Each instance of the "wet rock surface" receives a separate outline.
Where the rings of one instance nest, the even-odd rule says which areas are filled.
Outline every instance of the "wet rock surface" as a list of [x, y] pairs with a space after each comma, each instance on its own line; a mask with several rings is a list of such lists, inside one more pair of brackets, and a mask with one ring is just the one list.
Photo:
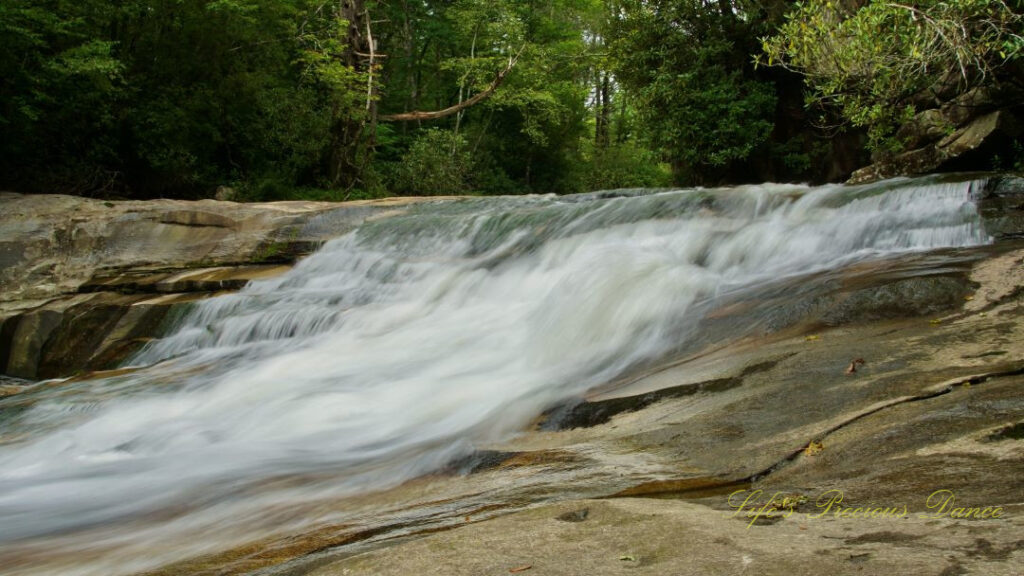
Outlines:
[[986, 224], [986, 228], [996, 239], [1019, 238], [1024, 237], [1024, 178], [1005, 176], [999, 176], [992, 180], [979, 207]]
[[0, 350], [0, 374], [29, 379], [67, 377], [83, 370], [106, 370], [118, 365], [148, 340], [161, 335], [166, 317], [176, 317], [194, 300], [244, 287], [248, 282], [282, 274], [298, 258], [315, 250], [320, 244], [354, 229], [367, 219], [401, 214], [406, 206], [432, 199], [392, 199], [341, 204], [320, 202], [285, 202], [249, 204], [210, 200], [196, 201], [169, 200], [108, 202], [68, 196], [0, 193]]
[[[0, 215], [0, 366], [0, 374], [32, 379], [70, 376], [82, 370], [103, 370], [116, 367], [150, 339], [161, 336], [165, 318], [179, 317], [191, 301], [244, 287], [248, 282], [284, 273], [294, 260], [312, 251], [321, 243], [355, 228], [367, 220], [403, 215], [410, 205], [449, 199], [397, 199], [339, 204], [310, 202], [243, 204], [210, 200], [198, 201], [105, 202], [60, 195], [37, 196], [0, 193], [5, 210]], [[828, 296], [807, 298], [786, 290], [755, 305], [772, 312], [766, 330], [773, 333], [810, 318], [826, 325], [932, 314], [956, 307], [971, 289], [962, 276], [974, 256], [967, 255], [959, 268], [934, 270], [927, 259], [892, 263], [889, 271], [870, 270], [866, 282], [853, 277], [812, 279], [838, 286]], [[977, 193], [986, 228], [996, 239], [1010, 239], [1024, 236], [1024, 179], [1009, 175], [995, 175]], [[708, 346], [734, 329], [728, 314], [710, 314], [695, 345]], [[599, 410], [611, 414], [636, 407], [605, 406]], [[972, 175], [942, 177], [969, 180]]]
[[[975, 288], [958, 305], [937, 315], [905, 319], [865, 321], [834, 327], [804, 324], [679, 363], [596, 395], [564, 410], [560, 426], [544, 425], [486, 453], [496, 462], [449, 481], [460, 486], [464, 496], [503, 483], [512, 503], [490, 519], [472, 518], [412, 535], [383, 534], [357, 545], [331, 547], [258, 573], [325, 576], [363, 574], [468, 574], [522, 572], [533, 574], [929, 574], [1018, 574], [1024, 555], [1024, 393], [1024, 303], [1017, 287], [1024, 285], [1024, 246], [1018, 243], [974, 261], [965, 280]], [[542, 477], [558, 478], [575, 479], [547, 492]], [[500, 463], [511, 452], [526, 466], [512, 469]], [[528, 463], [530, 452], [562, 455]], [[853, 374], [845, 370], [857, 356], [866, 359]]]
[[[727, 305], [712, 313], [704, 348], [551, 411], [516, 439], [483, 447], [435, 474], [380, 493], [339, 501], [319, 501], [275, 513], [275, 524], [320, 519], [317, 528], [283, 536], [277, 534], [224, 553], [176, 562], [149, 574], [351, 575], [356, 574], [809, 574], [1019, 574], [1024, 557], [1024, 346], [1024, 248], [1011, 217], [1016, 193], [1003, 182], [984, 193], [1009, 204], [986, 214], [986, 222], [1004, 222], [1000, 244], [965, 252], [934, 270], [927, 255], [876, 264], [817, 281], [836, 283], [835, 294], [821, 301], [781, 305], [792, 292], [753, 305], [779, 309], [769, 327], [738, 342], [721, 345], [713, 338], [715, 322], [724, 328], [744, 320], [747, 308]], [[29, 379], [103, 361], [145, 341], [161, 323], [207, 292], [177, 292], [181, 289], [225, 289], [239, 275], [273, 273], [274, 266], [214, 266], [185, 270], [147, 267], [110, 274], [92, 273], [73, 292], [51, 300], [29, 301], [0, 324], [0, 360]], [[4, 566], [75, 566], [85, 554], [102, 552], [108, 534], [99, 526], [88, 550], [57, 553], [60, 535], [39, 544], [36, 554], [0, 559]], [[0, 395], [16, 394], [30, 383], [3, 378]], [[864, 509], [893, 509], [893, 513], [866, 518]], [[316, 478], [275, 479], [299, 486]], [[346, 522], [329, 520], [342, 509]]]
[[110, 202], [60, 195], [25, 195], [0, 192], [0, 232], [0, 301], [43, 299], [74, 293], [95, 277], [106, 278], [142, 270], [181, 270], [217, 266], [290, 261], [327, 240], [350, 231], [367, 219], [402, 210], [405, 205], [432, 200], [399, 198], [374, 201], [339, 203], [294, 201], [259, 204], [245, 204], [212, 200], [192, 201], [165, 200]]

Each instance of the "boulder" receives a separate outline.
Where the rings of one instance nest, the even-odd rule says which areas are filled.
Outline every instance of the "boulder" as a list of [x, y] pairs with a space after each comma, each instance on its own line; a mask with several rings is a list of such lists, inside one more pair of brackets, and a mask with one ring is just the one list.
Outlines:
[[920, 147], [937, 141], [945, 137], [954, 131], [956, 125], [938, 109], [929, 109], [917, 114], [909, 121], [900, 127], [895, 137], [909, 149], [916, 149]]
[[1005, 94], [993, 87], [978, 87], [964, 93], [942, 105], [941, 110], [944, 117], [955, 126], [962, 126], [973, 119], [997, 110], [1002, 102], [1013, 102], [1018, 100], [1021, 95]]
[[[979, 117], [935, 142], [900, 154], [890, 159], [880, 161], [854, 172], [848, 183], [857, 184], [899, 176], [962, 170], [990, 170], [989, 160], [993, 157], [1010, 148], [1011, 144], [1021, 133], [1020, 121], [1014, 114], [1006, 110], [999, 110]], [[920, 142], [925, 141], [937, 135], [942, 125], [940, 120], [944, 115], [936, 113], [922, 117], [916, 128], [908, 128], [909, 137]]]

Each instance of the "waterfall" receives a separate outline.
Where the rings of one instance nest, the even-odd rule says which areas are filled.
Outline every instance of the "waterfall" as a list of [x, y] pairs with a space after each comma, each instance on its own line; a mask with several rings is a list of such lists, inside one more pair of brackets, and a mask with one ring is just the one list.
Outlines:
[[[159, 539], [176, 530], [215, 539], [215, 527], [250, 521], [268, 507], [314, 497], [353, 495], [387, 488], [431, 471], [483, 444], [517, 434], [544, 410], [682, 349], [714, 302], [770, 283], [791, 282], [863, 261], [942, 248], [975, 246], [989, 242], [972, 198], [983, 182], [944, 183], [936, 179], [901, 180], [859, 187], [763, 185], [711, 190], [623, 191], [556, 197], [482, 198], [413, 206], [405, 214], [373, 221], [327, 243], [281, 277], [253, 282], [240, 292], [198, 302], [166, 337], [150, 344], [129, 362], [140, 369], [116, 376], [40, 389], [29, 408], [1, 419], [0, 434], [13, 440], [0, 446], [0, 549], [26, 541], [120, 522], [147, 527], [117, 536], [127, 544]], [[304, 488], [253, 489], [289, 477], [329, 478]], [[84, 562], [76, 572], [106, 574], [144, 563], [100, 567]], [[141, 520], [167, 509], [177, 509], [172, 521]], [[196, 550], [217, 549], [209, 540]]]

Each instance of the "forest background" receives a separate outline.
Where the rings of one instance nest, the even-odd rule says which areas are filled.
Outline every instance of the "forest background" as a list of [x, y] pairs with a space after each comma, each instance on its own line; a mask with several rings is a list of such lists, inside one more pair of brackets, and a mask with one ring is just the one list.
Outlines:
[[[1018, 0], [958, 0], [899, 3], [854, 0], [478, 0], [4, 0], [0, 12], [0, 189], [123, 198], [228, 196], [240, 200], [323, 199], [338, 200], [398, 195], [561, 193], [617, 188], [775, 181], [838, 181], [871, 161], [897, 154], [908, 146], [905, 125], [921, 113], [979, 88], [1020, 89], [1022, 80], [1022, 3]], [[1018, 140], [1003, 155], [988, 159], [992, 169], [1018, 168], [1024, 155]]]

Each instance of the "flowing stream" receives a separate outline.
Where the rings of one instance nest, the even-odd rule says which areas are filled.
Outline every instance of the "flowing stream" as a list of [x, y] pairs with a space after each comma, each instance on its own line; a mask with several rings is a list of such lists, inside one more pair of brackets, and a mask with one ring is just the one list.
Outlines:
[[[983, 182], [895, 181], [860, 187], [763, 185], [714, 190], [628, 191], [570, 196], [470, 199], [415, 206], [402, 215], [372, 221], [327, 243], [283, 276], [253, 283], [240, 292], [199, 302], [164, 339], [152, 343], [129, 362], [140, 369], [102, 379], [38, 387], [13, 410], [0, 403], [0, 554], [17, 573], [111, 574], [145, 569], [165, 561], [245, 542], [250, 527], [274, 525], [271, 512], [314, 499], [340, 498], [383, 490], [435, 470], [480, 445], [514, 436], [545, 410], [623, 375], [680, 353], [694, 340], [702, 315], [722, 299], [753, 297], [761, 285], [798, 285], [810, 275], [900, 254], [989, 243], [972, 198]], [[29, 551], [48, 546], [100, 547], [73, 565], [37, 569]], [[736, 338], [755, 328], [738, 326]]]

